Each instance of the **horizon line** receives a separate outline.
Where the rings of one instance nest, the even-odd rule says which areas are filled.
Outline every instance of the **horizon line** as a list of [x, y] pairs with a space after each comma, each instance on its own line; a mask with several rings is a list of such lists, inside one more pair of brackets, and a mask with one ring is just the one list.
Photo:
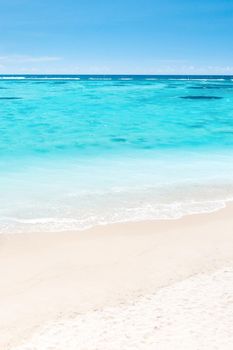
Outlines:
[[146, 74], [138, 73], [140, 74], [130, 73], [112, 73], [114, 74], [108, 73], [60, 73], [0, 73], [0, 76], [37, 76], [44, 75], [51, 76], [55, 75], [64, 76], [68, 75], [77, 76], [221, 76], [232, 77], [233, 73], [231, 74], [182, 74], [154, 74]]

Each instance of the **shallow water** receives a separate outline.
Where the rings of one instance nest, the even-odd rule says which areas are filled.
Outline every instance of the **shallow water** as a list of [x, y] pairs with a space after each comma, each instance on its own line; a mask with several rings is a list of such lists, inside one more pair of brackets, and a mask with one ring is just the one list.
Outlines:
[[175, 218], [191, 213], [215, 210], [224, 206], [225, 202], [233, 198], [233, 108], [233, 77], [170, 77], [130, 76], [0, 76], [0, 197], [0, 232], [23, 232], [83, 229], [94, 225], [121, 221], [166, 218]]

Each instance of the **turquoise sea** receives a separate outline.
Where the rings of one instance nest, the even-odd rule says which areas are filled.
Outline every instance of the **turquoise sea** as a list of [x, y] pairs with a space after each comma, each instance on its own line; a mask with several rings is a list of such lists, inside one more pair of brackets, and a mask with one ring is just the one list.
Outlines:
[[97, 224], [127, 221], [166, 218], [176, 218], [189, 214], [217, 210], [233, 199], [233, 77], [214, 76], [46, 76], [0, 76], [0, 233], [7, 233], [72, 230], [87, 228]]

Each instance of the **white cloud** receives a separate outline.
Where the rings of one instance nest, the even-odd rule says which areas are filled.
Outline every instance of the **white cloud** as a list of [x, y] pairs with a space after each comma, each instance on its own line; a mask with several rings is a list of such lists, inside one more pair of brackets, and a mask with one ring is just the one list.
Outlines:
[[0, 56], [0, 74], [81, 74], [185, 74], [190, 75], [195, 74], [199, 75], [204, 74], [229, 74], [233, 74], [233, 66], [229, 65], [217, 65], [212, 62], [208, 64], [204, 64], [204, 62], [198, 64], [185, 59], [151, 59], [145, 62], [125, 60], [108, 62], [94, 62], [97, 64], [93, 64], [92, 60], [84, 62], [79, 60], [78, 58], [70, 60], [57, 56], [47, 56], [21, 55], [10, 55]]
[[0, 63], [9, 64], [15, 64], [30, 63], [34, 63], [53, 62], [62, 60], [62, 58], [61, 57], [53, 56], [36, 56], [18, 55], [11, 55], [7, 56], [0, 56]]

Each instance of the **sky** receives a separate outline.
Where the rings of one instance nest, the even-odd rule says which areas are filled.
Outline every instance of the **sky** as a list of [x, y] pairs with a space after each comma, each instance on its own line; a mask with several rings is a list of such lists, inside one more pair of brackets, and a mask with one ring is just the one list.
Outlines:
[[0, 0], [0, 74], [93, 74], [233, 74], [233, 0]]

